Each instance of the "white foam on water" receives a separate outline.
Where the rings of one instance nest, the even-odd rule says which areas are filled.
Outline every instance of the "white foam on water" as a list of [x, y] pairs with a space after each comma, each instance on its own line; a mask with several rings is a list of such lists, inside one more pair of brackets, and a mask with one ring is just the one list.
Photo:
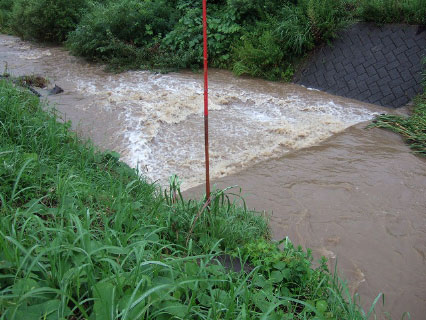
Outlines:
[[306, 86], [307, 90], [312, 91], [321, 91], [319, 89], [308, 87], [307, 88]]
[[[166, 75], [156, 75], [146, 72], [130, 72], [122, 76], [112, 77], [101, 83], [97, 79], [90, 81], [80, 79], [78, 88], [87, 94], [98, 96], [95, 102], [107, 110], [121, 113], [124, 121], [124, 160], [133, 166], [137, 165], [151, 178], [166, 184], [170, 175], [177, 174], [184, 180], [183, 188], [187, 188], [202, 182], [204, 166], [203, 95], [203, 87], [200, 79], [192, 79], [178, 74]], [[238, 86], [212, 83], [209, 97], [210, 109], [210, 140], [211, 172], [213, 178], [229, 174], [263, 160], [281, 156], [289, 151], [314, 145], [354, 124], [371, 119], [375, 114], [367, 109], [350, 102], [339, 104], [329, 98], [307, 99], [300, 95], [292, 93], [276, 95], [254, 92]]]
[[[20, 54], [19, 55], [20, 58], [28, 60], [37, 60], [43, 57], [47, 56], [51, 56], [52, 54], [50, 50], [45, 50], [35, 49], [30, 50], [32, 51], [27, 51]], [[22, 49], [25, 50], [27, 49]]]
[[53, 55], [49, 49], [39, 48], [32, 46], [28, 43], [17, 38], [9, 38], [7, 39], [0, 39], [0, 45], [14, 49], [19, 51], [18, 55], [20, 59], [33, 60], [37, 60], [43, 57]]
[[[74, 84], [74, 91], [85, 97], [83, 105], [73, 106], [79, 109], [110, 113], [116, 119], [120, 144], [116, 149], [122, 153], [122, 159], [132, 166], [137, 166], [151, 179], [166, 185], [169, 175], [176, 174], [182, 178], [184, 189], [202, 182], [204, 177], [203, 83], [201, 75], [189, 74], [154, 74], [150, 72], [135, 71], [118, 74], [108, 74], [101, 72], [99, 66], [64, 62], [71, 65], [54, 71]], [[237, 81], [228, 75], [218, 81], [211, 77], [209, 98], [211, 177], [215, 178], [232, 173], [264, 160], [281, 156], [287, 152], [315, 145], [354, 124], [371, 119], [375, 115], [372, 111], [349, 100], [341, 100], [314, 90], [284, 84], [280, 85], [259, 81], [260, 87], [254, 82]], [[31, 60], [49, 58], [52, 53], [49, 49], [35, 47], [17, 39], [1, 40], [1, 45], [14, 48], [22, 59]], [[54, 54], [61, 54], [53, 49]], [[65, 61], [70, 58], [63, 56]]]

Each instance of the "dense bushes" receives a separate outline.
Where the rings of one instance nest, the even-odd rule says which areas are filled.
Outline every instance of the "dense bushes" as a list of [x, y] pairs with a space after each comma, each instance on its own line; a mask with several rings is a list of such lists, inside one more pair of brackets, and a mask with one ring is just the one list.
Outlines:
[[[231, 54], [230, 49], [235, 41], [240, 36], [241, 26], [238, 22], [235, 10], [216, 5], [210, 5], [208, 13], [208, 24], [209, 28], [208, 32], [209, 58], [211, 65], [217, 67], [229, 67], [231, 63]], [[182, 57], [186, 57], [185, 62], [186, 66], [197, 65], [201, 64], [203, 55], [202, 50], [203, 39], [202, 34], [202, 11], [200, 7], [191, 6], [185, 9], [184, 14], [172, 32], [166, 35], [162, 43], [162, 47], [177, 53]]]
[[56, 41], [60, 42], [65, 40], [69, 32], [74, 30], [87, 6], [86, 0], [19, 0], [14, 3], [12, 14], [11, 26], [15, 33], [27, 39], [35, 39], [45, 41]]
[[319, 43], [334, 38], [337, 34], [337, 32], [347, 25], [352, 18], [351, 11], [348, 10], [347, 1], [325, 0], [302, 0], [300, 2], [303, 9], [303, 13], [309, 18], [309, 22], [312, 34], [316, 42]]
[[[166, 70], [184, 68], [199, 68], [202, 63], [202, 19], [201, 2], [193, 0], [59, 0], [0, 0], [0, 30], [12, 30], [21, 37], [60, 42], [65, 40], [73, 53], [94, 60], [100, 60], [116, 68], [142, 68]], [[240, 76], [244, 74], [272, 79], [290, 79], [296, 64], [304, 55], [315, 47], [335, 37], [338, 31], [353, 21], [358, 19], [383, 23], [393, 22], [426, 23], [426, 0], [214, 0], [208, 2], [208, 14], [209, 60], [210, 66], [230, 69]]]
[[233, 66], [233, 71], [238, 75], [246, 74], [259, 77], [263, 77], [271, 80], [283, 78], [285, 77], [283, 70], [290, 65], [290, 61], [283, 61], [285, 56], [285, 52], [281, 46], [277, 36], [276, 29], [271, 27], [277, 23], [270, 22], [268, 23], [263, 23], [259, 22], [251, 31], [246, 31], [233, 51], [233, 58], [235, 62]]
[[118, 64], [124, 64], [130, 67], [140, 67], [144, 62], [152, 60], [161, 53], [160, 44], [162, 37], [172, 30], [177, 20], [177, 12], [166, 0], [152, 1], [124, 0], [117, 2], [111, 2], [107, 4], [97, 4], [83, 19], [75, 31], [71, 32], [67, 43], [73, 53], [92, 59], [107, 61]]
[[263, 77], [270, 79], [291, 79], [294, 63], [316, 45], [334, 38], [339, 30], [349, 23], [352, 18], [350, 11], [345, 10], [345, 2], [332, 0], [300, 0], [297, 6], [288, 3], [278, 8], [274, 15], [270, 14], [262, 20], [256, 23], [254, 27], [248, 28], [234, 49], [234, 64], [233, 69], [236, 74], [246, 74]]
[[0, 32], [5, 32], [9, 31], [10, 21], [12, 9], [14, 1], [12, 0], [0, 0]]

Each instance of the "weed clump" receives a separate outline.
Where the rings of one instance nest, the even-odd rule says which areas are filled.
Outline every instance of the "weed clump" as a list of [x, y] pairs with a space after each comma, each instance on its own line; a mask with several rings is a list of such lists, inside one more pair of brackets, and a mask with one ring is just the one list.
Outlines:
[[41, 88], [45, 88], [49, 84], [49, 80], [43, 77], [34, 75], [25, 75], [27, 76], [22, 76], [17, 78], [18, 83], [22, 86], [29, 86]]
[[381, 24], [386, 23], [398, 23], [421, 24], [426, 25], [426, 0], [361, 0], [360, 15], [364, 20]]
[[421, 155], [426, 157], [426, 92], [414, 99], [415, 104], [412, 115], [408, 117], [405, 117], [393, 115], [381, 115], [377, 117], [369, 127], [377, 127], [387, 129], [400, 134], [406, 141], [414, 153]]

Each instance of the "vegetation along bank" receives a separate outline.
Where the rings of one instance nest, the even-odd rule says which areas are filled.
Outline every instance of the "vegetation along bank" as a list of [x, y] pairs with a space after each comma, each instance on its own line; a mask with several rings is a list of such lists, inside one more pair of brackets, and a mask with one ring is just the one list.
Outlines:
[[[125, 0], [116, 1], [108, 0], [0, 0], [0, 30], [18, 35], [26, 39], [64, 43], [74, 54], [106, 63], [114, 70], [131, 69], [150, 69], [163, 71], [200, 67], [202, 62], [202, 43], [201, 4], [195, 0], [157, 0], [153, 1]], [[379, 23], [399, 22], [417, 24], [426, 24], [426, 0], [244, 0], [208, 0], [209, 44], [209, 60], [211, 66], [233, 70], [238, 76], [243, 74], [275, 80], [290, 80], [299, 61], [311, 50], [335, 37], [340, 29], [357, 20], [371, 21]]]
[[426, 93], [423, 93], [414, 99], [414, 105], [412, 114], [408, 117], [393, 115], [381, 115], [377, 117], [369, 127], [378, 127], [390, 130], [401, 135], [416, 155], [426, 157]]

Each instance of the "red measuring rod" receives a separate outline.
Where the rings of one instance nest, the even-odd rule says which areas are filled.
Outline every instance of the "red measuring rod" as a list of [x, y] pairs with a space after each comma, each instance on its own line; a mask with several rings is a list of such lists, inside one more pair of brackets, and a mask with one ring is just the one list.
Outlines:
[[209, 201], [210, 197], [210, 188], [209, 165], [209, 153], [208, 130], [208, 59], [207, 36], [207, 7], [206, 0], [203, 0], [203, 44], [204, 66], [204, 120], [205, 142], [205, 156], [206, 178], [206, 201]]

